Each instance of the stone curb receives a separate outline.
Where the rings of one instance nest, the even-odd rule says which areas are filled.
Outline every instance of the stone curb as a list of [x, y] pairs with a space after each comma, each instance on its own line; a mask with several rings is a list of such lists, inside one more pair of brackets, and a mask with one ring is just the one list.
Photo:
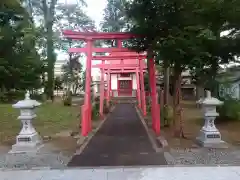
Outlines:
[[145, 131], [146, 131], [150, 141], [152, 145], [152, 146], [156, 152], [162, 152], [163, 150], [163, 148], [158, 147], [155, 135], [151, 132], [146, 123], [140, 111], [136, 105], [135, 107], [136, 111], [145, 129]]

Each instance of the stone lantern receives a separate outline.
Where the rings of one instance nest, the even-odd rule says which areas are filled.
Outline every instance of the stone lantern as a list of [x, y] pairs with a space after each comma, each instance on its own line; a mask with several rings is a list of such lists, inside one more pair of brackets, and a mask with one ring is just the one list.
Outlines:
[[40, 103], [35, 100], [30, 99], [30, 95], [28, 90], [25, 95], [25, 99], [20, 101], [13, 105], [13, 108], [20, 109], [20, 116], [17, 118], [21, 121], [22, 125], [22, 128], [20, 132], [17, 136], [16, 138], [16, 142], [17, 143], [12, 146], [12, 150], [8, 153], [14, 153], [33, 152], [37, 152], [42, 145], [42, 141], [39, 135], [36, 131], [32, 124], [32, 120], [36, 117], [36, 115], [34, 111], [35, 108], [41, 105], [41, 103]]
[[217, 116], [219, 116], [219, 115], [216, 110], [216, 107], [221, 105], [224, 103], [223, 102], [213, 97], [211, 97], [211, 92], [207, 90], [207, 94], [206, 98], [202, 99], [197, 102], [198, 103], [201, 105], [203, 114], [204, 116], [204, 125], [200, 131], [200, 133], [197, 139], [198, 144], [199, 144], [204, 147], [210, 147], [214, 148], [219, 147], [225, 147], [226, 145], [226, 143], [221, 139], [221, 135], [219, 131], [216, 127], [214, 122]]

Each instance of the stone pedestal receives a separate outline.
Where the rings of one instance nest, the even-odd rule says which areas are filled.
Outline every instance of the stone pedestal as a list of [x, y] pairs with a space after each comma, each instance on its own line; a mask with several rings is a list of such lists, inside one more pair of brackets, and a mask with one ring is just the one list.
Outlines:
[[20, 116], [17, 118], [21, 121], [22, 125], [22, 128], [20, 132], [16, 138], [16, 144], [13, 145], [11, 151], [10, 149], [9, 153], [17, 153], [36, 152], [43, 146], [41, 138], [37, 132], [36, 131], [32, 124], [32, 120], [36, 117], [36, 115], [34, 111], [35, 108], [40, 105], [40, 103], [34, 100], [30, 100], [30, 96], [28, 91], [25, 96], [25, 99], [13, 105], [14, 108], [20, 109]]
[[198, 144], [204, 147], [215, 148], [223, 148], [227, 147], [227, 145], [221, 138], [221, 134], [217, 128], [216, 127], [214, 122], [216, 118], [219, 114], [216, 111], [216, 106], [222, 105], [224, 103], [213, 97], [211, 97], [211, 95], [210, 91], [207, 91], [207, 97], [204, 99], [199, 100], [198, 103], [201, 105], [204, 116], [204, 121], [205, 121], [204, 125], [200, 131], [199, 135], [196, 139]]

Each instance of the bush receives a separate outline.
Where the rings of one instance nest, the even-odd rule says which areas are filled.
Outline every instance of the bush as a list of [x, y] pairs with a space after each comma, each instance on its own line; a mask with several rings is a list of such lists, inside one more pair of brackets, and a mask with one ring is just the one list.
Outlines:
[[230, 98], [224, 100], [224, 104], [221, 106], [217, 107], [217, 112], [219, 113], [219, 117], [217, 117], [216, 122], [232, 121], [236, 121], [240, 120], [240, 101]]
[[12, 91], [4, 92], [0, 92], [0, 102], [5, 103], [15, 103], [16, 101], [23, 100], [25, 96], [26, 91], [20, 90], [10, 90]]
[[94, 103], [94, 107], [99, 110], [100, 106], [100, 101], [95, 101]]
[[92, 118], [93, 120], [97, 120], [99, 116], [99, 103], [98, 105], [95, 103], [93, 103], [92, 110]]

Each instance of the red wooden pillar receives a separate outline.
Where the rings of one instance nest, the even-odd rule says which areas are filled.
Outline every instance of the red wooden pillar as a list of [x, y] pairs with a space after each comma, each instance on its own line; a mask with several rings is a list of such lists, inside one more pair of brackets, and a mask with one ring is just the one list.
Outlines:
[[87, 47], [87, 54], [86, 71], [86, 75], [85, 90], [84, 105], [82, 111], [82, 115], [81, 113], [82, 118], [81, 121], [82, 125], [81, 129], [82, 128], [81, 132], [83, 136], [87, 136], [89, 131], [91, 131], [91, 95], [91, 70], [92, 52], [92, 40], [87, 40], [86, 49]]
[[146, 114], [146, 104], [145, 89], [144, 82], [143, 67], [143, 60], [141, 59], [139, 59], [139, 63], [140, 77], [140, 83], [141, 95], [142, 105], [141, 103], [142, 107], [142, 111], [144, 116], [146, 116], [147, 112]]
[[108, 67], [107, 73], [108, 71], [107, 80], [107, 84], [108, 82], [107, 86], [108, 90], [107, 88], [107, 105], [109, 108], [110, 103], [109, 105], [110, 101], [110, 97], [111, 89], [111, 77], [110, 70]]
[[[104, 73], [104, 68], [101, 69], [101, 74], [100, 89], [100, 98], [99, 113], [101, 118], [103, 119], [104, 114], [103, 116], [104, 99], [104, 88], [105, 90], [104, 81], [104, 77], [105, 71]], [[105, 64], [105, 62], [106, 61], [102, 60], [102, 64]]]
[[159, 103], [157, 101], [157, 96], [156, 81], [155, 70], [155, 66], [153, 58], [149, 59], [149, 72], [150, 80], [151, 98], [151, 109], [152, 121], [153, 125], [152, 127], [156, 134], [159, 135], [160, 133], [160, 110]]
[[136, 69], [136, 75], [137, 89], [137, 93], [138, 105], [140, 109], [141, 107], [141, 103], [142, 105], [141, 101], [141, 97], [140, 86], [139, 75], [139, 71], [140, 70]]

